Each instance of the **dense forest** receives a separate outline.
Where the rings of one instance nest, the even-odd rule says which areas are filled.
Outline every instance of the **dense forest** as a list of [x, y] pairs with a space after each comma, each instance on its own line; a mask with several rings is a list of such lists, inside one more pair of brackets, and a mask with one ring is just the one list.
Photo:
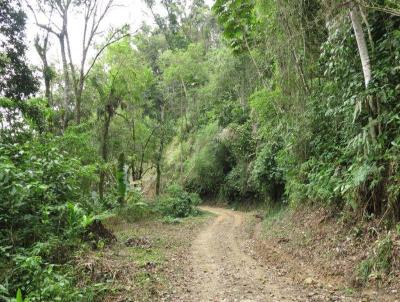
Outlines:
[[[324, 207], [338, 219], [354, 223], [376, 219], [387, 229], [400, 232], [400, 13], [400, 2], [396, 0], [245, 0], [216, 0], [210, 8], [204, 0], [143, 0], [151, 20], [135, 29], [128, 26], [104, 28], [110, 12], [124, 5], [123, 1], [104, 0], [0, 0], [0, 301], [96, 301], [105, 288], [97, 285], [77, 286], [74, 264], [76, 255], [83, 249], [101, 248], [105, 243], [94, 235], [103, 230], [102, 220], [110, 216], [133, 220], [148, 216], [164, 216], [171, 220], [196, 214], [199, 201], [270, 207]], [[29, 42], [25, 35], [28, 16], [37, 30], [37, 36]], [[70, 15], [76, 16], [81, 23], [79, 35], [71, 32]], [[28, 46], [36, 51], [41, 64], [33, 65], [28, 55]], [[71, 45], [79, 40], [80, 52], [77, 60]], [[57, 53], [58, 61], [51, 52]]]

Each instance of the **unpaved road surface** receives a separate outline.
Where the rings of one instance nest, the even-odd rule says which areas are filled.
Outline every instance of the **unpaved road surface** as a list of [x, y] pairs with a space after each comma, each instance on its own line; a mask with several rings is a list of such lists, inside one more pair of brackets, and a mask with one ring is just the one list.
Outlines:
[[329, 288], [321, 286], [312, 286], [297, 282], [288, 276], [280, 274], [280, 270], [275, 267], [273, 263], [263, 263], [252, 250], [252, 244], [253, 240], [246, 221], [248, 214], [220, 208], [210, 207], [202, 207], [202, 209], [213, 213], [217, 216], [199, 232], [198, 237], [194, 239], [191, 249], [188, 253], [188, 276], [174, 288], [174, 294], [165, 300], [173, 301], [277, 301], [378, 301], [373, 299], [352, 298]]

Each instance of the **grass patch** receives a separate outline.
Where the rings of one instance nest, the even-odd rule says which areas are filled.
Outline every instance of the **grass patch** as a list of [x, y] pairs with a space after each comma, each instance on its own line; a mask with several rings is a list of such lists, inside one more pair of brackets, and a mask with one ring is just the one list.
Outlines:
[[264, 216], [263, 225], [264, 229], [267, 229], [277, 222], [282, 220], [283, 217], [288, 213], [289, 209], [288, 207], [282, 206], [272, 206], [267, 208], [266, 208]]
[[136, 274], [134, 278], [135, 282], [136, 283], [141, 287], [146, 287], [153, 282], [153, 278], [152, 274], [146, 271], [141, 271]]
[[[213, 214], [199, 210], [199, 215], [182, 218], [174, 218], [170, 221], [165, 217], [158, 215], [152, 215], [147, 219], [137, 220], [133, 222], [129, 222], [117, 215], [108, 218], [104, 223], [113, 232], [117, 239], [117, 243], [109, 249], [96, 253], [97, 258], [92, 260], [94, 267], [90, 275], [103, 276], [105, 272], [112, 276], [107, 284], [106, 301], [116, 300], [121, 301], [154, 301], [159, 300], [160, 295], [169, 290], [173, 281], [168, 274], [172, 271], [176, 272], [177, 268], [170, 268], [171, 265], [182, 265], [181, 261], [166, 261], [187, 252], [191, 241], [198, 227]], [[97, 281], [89, 279], [88, 283]]]
[[136, 263], [141, 267], [145, 266], [150, 263], [154, 263], [155, 265], [159, 265], [165, 261], [165, 256], [162, 252], [160, 248], [157, 247], [153, 248], [145, 249], [138, 247], [130, 247], [132, 248], [128, 248], [131, 254], [132, 258], [132, 260]]
[[355, 293], [355, 289], [351, 287], [346, 287], [342, 289], [342, 292], [347, 295], [353, 295]]
[[250, 212], [254, 211], [263, 212], [267, 211], [271, 206], [266, 203], [261, 201], [253, 202], [233, 201], [222, 205], [223, 206], [235, 211]]
[[388, 274], [390, 270], [391, 266], [392, 255], [393, 243], [389, 235], [385, 238], [377, 242], [377, 246], [374, 250], [373, 255], [364, 260], [358, 265], [357, 270], [357, 275], [362, 282], [366, 283], [370, 280], [374, 280], [381, 279], [384, 274]]

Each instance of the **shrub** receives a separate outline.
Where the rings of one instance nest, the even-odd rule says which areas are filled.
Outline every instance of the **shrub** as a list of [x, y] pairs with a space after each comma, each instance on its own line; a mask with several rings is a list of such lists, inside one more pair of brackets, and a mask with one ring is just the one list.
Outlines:
[[26, 293], [25, 298], [29, 301], [83, 301], [83, 292], [74, 286], [74, 280], [66, 271], [66, 266], [61, 267], [53, 264], [47, 263], [45, 261], [42, 257], [33, 255], [18, 255], [15, 259], [16, 265], [16, 269], [14, 274], [18, 274], [18, 279], [21, 280], [20, 287], [23, 293]]
[[276, 164], [276, 155], [280, 147], [276, 144], [271, 145], [266, 143], [261, 149], [253, 163], [251, 171], [250, 179], [254, 184], [258, 191], [262, 192], [268, 195], [269, 198], [274, 201], [279, 201], [282, 197], [284, 189], [283, 170]]
[[[81, 165], [79, 161], [62, 152], [49, 140], [45, 142], [34, 141], [21, 144], [0, 144], [0, 201], [1, 225], [0, 238], [5, 242], [27, 247], [35, 241], [45, 240], [54, 233], [66, 236], [64, 232], [72, 227], [69, 220], [71, 212], [71, 203], [77, 204], [84, 198], [79, 189], [81, 177], [86, 167]], [[13, 229], [12, 234], [4, 230]]]
[[224, 181], [224, 173], [229, 167], [229, 154], [227, 148], [217, 140], [218, 130], [218, 126], [216, 123], [212, 123], [201, 129], [194, 139], [193, 151], [186, 163], [187, 168], [186, 169], [184, 187], [191, 191], [194, 191], [202, 195], [209, 195], [217, 193], [221, 185]]
[[[0, 132], [0, 284], [0, 295], [8, 298], [15, 297], [19, 288], [29, 301], [80, 301], [84, 294], [82, 289], [76, 289], [76, 281], [70, 272], [72, 268], [69, 262], [74, 251], [81, 246], [81, 238], [85, 228], [91, 221], [91, 215], [86, 205], [91, 203], [89, 194], [95, 171], [94, 165], [87, 165], [78, 158], [63, 150], [60, 140], [51, 135], [35, 135], [29, 132], [28, 126], [15, 130], [20, 136], [8, 135], [7, 131]], [[19, 139], [24, 135], [25, 139]]]
[[357, 268], [357, 272], [358, 276], [364, 283], [371, 279], [377, 279], [381, 278], [383, 274], [387, 274], [390, 270], [391, 266], [392, 254], [393, 246], [393, 242], [390, 236], [390, 231], [386, 238], [377, 242], [377, 245], [374, 251], [373, 255], [368, 258], [360, 263]]
[[177, 185], [173, 185], [168, 187], [165, 195], [160, 198], [157, 203], [157, 209], [162, 215], [171, 217], [176, 218], [184, 218], [190, 216], [194, 216], [199, 213], [196, 207], [201, 201], [199, 196], [195, 193], [191, 193], [187, 192]]
[[243, 162], [238, 164], [229, 172], [225, 178], [225, 183], [221, 188], [220, 195], [225, 199], [231, 201], [235, 201], [239, 199], [243, 199], [247, 192], [247, 164]]
[[151, 209], [140, 191], [136, 189], [133, 189], [128, 191], [127, 195], [126, 204], [118, 209], [118, 215], [122, 217], [129, 222], [133, 222], [142, 219], [150, 214], [151, 214]]

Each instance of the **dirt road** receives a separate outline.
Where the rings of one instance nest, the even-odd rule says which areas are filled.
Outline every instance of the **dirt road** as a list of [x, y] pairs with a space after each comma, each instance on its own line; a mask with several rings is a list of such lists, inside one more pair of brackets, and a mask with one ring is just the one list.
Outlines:
[[245, 221], [247, 214], [226, 209], [208, 207], [202, 208], [217, 215], [212, 222], [203, 229], [194, 241], [190, 252], [191, 266], [191, 279], [177, 291], [174, 301], [354, 301], [349, 298], [332, 294], [323, 289], [317, 288], [310, 289], [302, 284], [297, 284], [287, 277], [279, 275], [279, 271], [275, 270], [273, 266], [262, 263], [255, 257], [251, 255], [250, 233], [245, 231], [246, 225]]

